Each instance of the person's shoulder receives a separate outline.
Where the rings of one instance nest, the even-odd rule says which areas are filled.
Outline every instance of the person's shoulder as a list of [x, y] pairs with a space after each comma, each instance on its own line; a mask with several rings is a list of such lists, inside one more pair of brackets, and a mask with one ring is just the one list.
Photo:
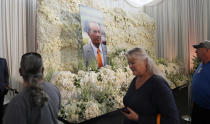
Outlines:
[[14, 97], [13, 98], [10, 102], [9, 104], [16, 104], [22, 101], [23, 101], [23, 96], [20, 94], [19, 94]]
[[103, 44], [101, 44], [103, 50], [106, 50], [107, 48], [107, 46]]
[[158, 75], [153, 75], [151, 78], [156, 81], [161, 81], [159, 82], [165, 81], [163, 77]]
[[42, 87], [45, 93], [46, 92], [50, 97], [50, 98], [55, 99], [59, 99], [61, 97], [60, 90], [53, 84], [49, 82], [44, 82], [43, 84], [42, 82]]
[[134, 85], [136, 81], [137, 77], [134, 77], [131, 82], [130, 85]]
[[41, 84], [45, 87], [55, 87], [55, 85], [49, 82], [44, 82]]
[[27, 101], [28, 94], [26, 90], [24, 88], [24, 90], [20, 92], [20, 93], [13, 97], [11, 101], [9, 103], [9, 105], [15, 106], [13, 105], [17, 106], [20, 106], [24, 104], [24, 102], [28, 102]]
[[161, 93], [159, 94], [166, 93], [171, 93], [171, 89], [169, 85], [165, 79], [161, 76], [157, 75], [155, 75], [152, 77], [153, 79], [150, 86], [151, 86], [152, 92], [155, 93], [159, 93], [157, 94]]
[[49, 82], [46, 82], [42, 83], [43, 88], [46, 89], [44, 88], [55, 90], [57, 91], [58, 89], [55, 85]]
[[83, 46], [83, 52], [85, 53], [93, 48], [90, 47], [92, 47], [90, 43], [89, 43]]
[[[11, 119], [11, 116], [19, 118], [17, 117], [20, 117], [22, 115], [23, 115], [25, 116], [26, 112], [30, 110], [31, 106], [31, 99], [30, 95], [26, 92], [22, 90], [21, 92], [12, 98], [12, 99], [7, 105], [5, 110], [4, 119], [7, 118], [8, 120], [9, 116]], [[22, 114], [20, 115], [18, 114]]]
[[91, 43], [89, 41], [88, 44], [83, 45], [83, 48], [86, 48], [91, 47]]
[[152, 78], [153, 84], [154, 85], [157, 87], [168, 87], [168, 84], [166, 80], [161, 76], [157, 75], [154, 75], [150, 78]]
[[6, 59], [5, 58], [1, 58], [0, 56], [0, 61], [6, 61]]
[[87, 48], [88, 46], [88, 44], [84, 45], [83, 44], [83, 49]]

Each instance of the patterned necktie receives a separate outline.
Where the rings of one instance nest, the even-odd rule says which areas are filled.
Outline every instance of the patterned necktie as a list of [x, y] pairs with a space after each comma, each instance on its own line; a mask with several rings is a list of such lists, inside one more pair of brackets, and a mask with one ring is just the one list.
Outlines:
[[97, 50], [97, 58], [98, 66], [101, 67], [103, 66], [101, 56], [99, 48]]

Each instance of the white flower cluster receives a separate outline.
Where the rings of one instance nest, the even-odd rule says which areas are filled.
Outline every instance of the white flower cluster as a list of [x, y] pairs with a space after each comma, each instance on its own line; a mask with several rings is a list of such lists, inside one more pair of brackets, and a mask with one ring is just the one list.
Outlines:
[[188, 80], [189, 82], [189, 76], [183, 72], [183, 69], [181, 65], [178, 65], [178, 63], [173, 63], [169, 62], [168, 64], [167, 62], [167, 66], [162, 64], [158, 64], [159, 69], [163, 72], [164, 76], [168, 78], [171, 82], [168, 82], [172, 90], [173, 89], [177, 87], [181, 86], [187, 83]]
[[99, 106], [97, 102], [89, 101], [86, 106], [85, 115], [85, 119], [88, 119], [86, 120], [93, 118], [93, 117], [97, 117], [97, 116], [101, 115], [101, 109], [100, 111]]
[[[79, 122], [93, 118], [101, 115], [115, 110], [123, 107], [123, 98], [131, 81], [134, 77], [128, 66], [123, 68], [126, 65], [122, 65], [117, 68], [113, 69], [114, 65], [110, 66], [108, 65], [106, 66], [94, 71], [85, 71], [81, 70], [76, 74], [69, 71], [63, 71], [53, 75], [51, 82], [53, 83], [60, 89], [62, 98], [62, 108], [60, 112], [60, 116], [64, 117], [70, 122]], [[159, 63], [158, 66], [165, 76], [175, 73], [179, 70], [177, 63], [168, 63], [167, 66]], [[174, 84], [174, 80], [179, 77], [173, 77], [175, 78], [168, 82], [171, 88], [172, 89], [180, 85]], [[121, 62], [124, 61], [122, 56], [125, 54], [123, 50], [122, 52], [117, 52], [118, 58]]]
[[80, 70], [77, 75], [68, 71], [63, 71], [53, 75], [51, 82], [55, 84], [59, 89], [61, 93], [62, 99], [62, 109], [60, 113], [62, 117], [66, 118], [70, 122], [79, 122], [93, 118], [98, 116], [115, 110], [118, 108], [122, 108], [123, 104], [122, 100], [131, 81], [133, 77], [132, 73], [127, 67], [126, 71], [121, 70], [123, 69], [118, 69], [114, 72], [109, 65], [101, 68], [98, 72], [90, 71], [84, 71]]

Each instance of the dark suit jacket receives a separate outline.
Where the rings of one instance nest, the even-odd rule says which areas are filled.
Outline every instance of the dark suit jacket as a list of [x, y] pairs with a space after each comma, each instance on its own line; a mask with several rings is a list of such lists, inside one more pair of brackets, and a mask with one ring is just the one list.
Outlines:
[[[96, 61], [97, 63], [97, 58], [96, 58], [92, 47], [90, 41], [88, 44], [83, 47], [83, 56], [85, 60], [86, 64], [87, 67], [91, 61]], [[103, 66], [107, 65], [108, 61], [107, 56], [107, 50], [105, 45], [101, 44], [102, 45], [103, 57], [104, 62]]]
[[0, 90], [3, 90], [7, 85], [8, 87], [9, 81], [9, 77], [7, 63], [5, 59], [4, 58], [0, 58]]

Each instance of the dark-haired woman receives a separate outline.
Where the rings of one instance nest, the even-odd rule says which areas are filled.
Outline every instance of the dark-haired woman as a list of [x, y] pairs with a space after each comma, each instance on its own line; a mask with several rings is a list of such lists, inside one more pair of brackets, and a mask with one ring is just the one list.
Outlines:
[[24, 82], [24, 87], [22, 91], [16, 96], [12, 99], [7, 108], [6, 111], [3, 121], [4, 124], [57, 124], [58, 112], [58, 111], [60, 107], [61, 99], [59, 90], [53, 85], [44, 81], [43, 80], [43, 74], [44, 70], [41, 55], [37, 53], [27, 53], [22, 56], [19, 70], [20, 74], [23, 78]]

